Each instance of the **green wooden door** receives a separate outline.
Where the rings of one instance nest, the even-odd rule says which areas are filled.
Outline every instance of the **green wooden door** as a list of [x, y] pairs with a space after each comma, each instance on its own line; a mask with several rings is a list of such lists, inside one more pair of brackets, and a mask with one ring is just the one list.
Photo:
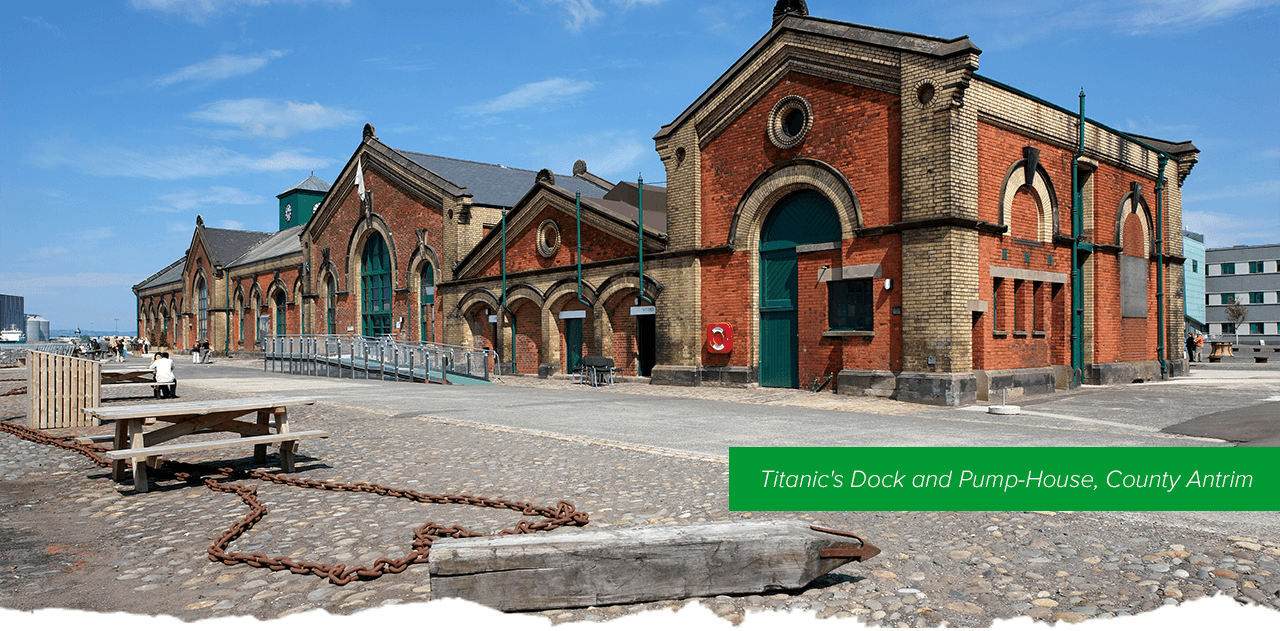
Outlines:
[[582, 319], [565, 319], [565, 326], [566, 362], [566, 371], [571, 372], [582, 363]]
[[374, 233], [367, 241], [362, 255], [361, 270], [362, 318], [362, 334], [366, 337], [381, 337], [391, 334], [392, 287], [390, 258], [387, 246], [380, 234]]
[[760, 363], [760, 386], [792, 388], [798, 387], [798, 330], [797, 303], [798, 285], [796, 252], [794, 248], [761, 252]]
[[832, 204], [818, 192], [805, 190], [796, 192], [782, 199], [770, 212], [761, 228], [759, 279], [760, 354], [759, 377], [761, 386], [795, 388], [799, 386], [798, 267], [796, 246], [841, 241], [841, 230], [838, 217]]

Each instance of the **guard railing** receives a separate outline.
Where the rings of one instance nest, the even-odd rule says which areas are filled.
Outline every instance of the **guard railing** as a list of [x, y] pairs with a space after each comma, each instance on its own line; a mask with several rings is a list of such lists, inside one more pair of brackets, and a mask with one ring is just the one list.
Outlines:
[[271, 372], [345, 378], [444, 383], [473, 379], [489, 382], [496, 354], [488, 349], [401, 341], [390, 338], [320, 335], [288, 335], [263, 338], [265, 370]]

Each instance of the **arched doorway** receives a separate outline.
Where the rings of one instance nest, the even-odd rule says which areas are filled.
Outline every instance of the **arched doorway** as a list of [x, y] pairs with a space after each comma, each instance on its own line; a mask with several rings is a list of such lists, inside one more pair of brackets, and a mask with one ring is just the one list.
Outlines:
[[381, 234], [374, 232], [368, 239], [364, 247], [361, 259], [362, 333], [365, 337], [382, 337], [392, 334], [391, 319], [392, 299], [391, 263], [388, 248]]
[[842, 241], [839, 218], [832, 203], [817, 191], [804, 190], [787, 195], [774, 206], [762, 225], [759, 252], [760, 259], [759, 278], [760, 356], [759, 377], [761, 387], [798, 388], [798, 315], [799, 307], [797, 246]]

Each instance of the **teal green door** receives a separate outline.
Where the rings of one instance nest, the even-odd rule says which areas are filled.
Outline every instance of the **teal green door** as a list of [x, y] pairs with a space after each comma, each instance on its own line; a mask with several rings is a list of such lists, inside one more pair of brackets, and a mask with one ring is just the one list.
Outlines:
[[760, 386], [791, 388], [798, 387], [798, 332], [797, 301], [798, 285], [796, 252], [794, 248], [761, 252], [761, 306], [760, 310], [761, 342]]
[[571, 372], [582, 363], [582, 319], [565, 319], [566, 367], [566, 371]]
[[798, 266], [796, 247], [800, 245], [836, 242], [841, 241], [841, 231], [838, 217], [831, 202], [815, 191], [799, 191], [784, 198], [771, 210], [761, 229], [759, 277], [760, 358], [759, 369], [760, 386], [794, 388], [799, 387]]

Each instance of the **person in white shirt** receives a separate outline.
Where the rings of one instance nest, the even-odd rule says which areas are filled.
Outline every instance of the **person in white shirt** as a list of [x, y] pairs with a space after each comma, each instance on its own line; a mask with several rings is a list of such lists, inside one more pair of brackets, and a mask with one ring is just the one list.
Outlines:
[[150, 366], [151, 370], [155, 373], [156, 386], [155, 395], [159, 398], [176, 398], [176, 377], [174, 373], [174, 365], [167, 352], [158, 352]]

